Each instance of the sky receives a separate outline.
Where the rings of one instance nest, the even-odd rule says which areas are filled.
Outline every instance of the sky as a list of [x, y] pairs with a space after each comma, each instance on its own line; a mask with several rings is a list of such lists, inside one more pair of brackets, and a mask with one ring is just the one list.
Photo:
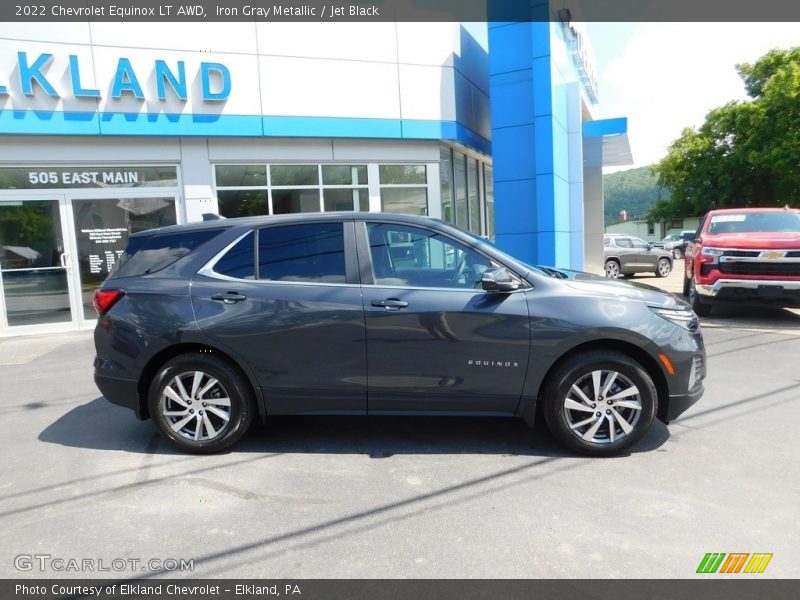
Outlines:
[[787, 48], [800, 45], [800, 23], [586, 23], [586, 27], [595, 54], [600, 99], [596, 118], [627, 117], [629, 136], [635, 167], [652, 164], [664, 156], [670, 143], [679, 136], [683, 127], [699, 127], [710, 110], [733, 100], [747, 99], [743, 84], [735, 69], [737, 63], [752, 62], [772, 48]]

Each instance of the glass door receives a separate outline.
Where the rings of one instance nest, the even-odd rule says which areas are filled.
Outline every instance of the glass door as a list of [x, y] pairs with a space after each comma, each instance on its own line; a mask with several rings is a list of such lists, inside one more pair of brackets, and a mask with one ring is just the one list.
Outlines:
[[129, 235], [143, 230], [176, 224], [176, 195], [161, 192], [145, 193], [139, 191], [130, 193], [120, 192], [110, 195], [107, 189], [105, 195], [91, 194], [71, 194], [70, 201], [73, 229], [72, 234], [76, 251], [72, 258], [81, 305], [78, 317], [82, 328], [93, 327], [97, 316], [92, 304], [93, 292], [103, 283], [127, 245]]
[[0, 199], [0, 310], [0, 329], [9, 332], [36, 332], [68, 330], [74, 328], [76, 323], [72, 292], [71, 269], [65, 223], [65, 204], [63, 198], [46, 199], [32, 198], [15, 200]]

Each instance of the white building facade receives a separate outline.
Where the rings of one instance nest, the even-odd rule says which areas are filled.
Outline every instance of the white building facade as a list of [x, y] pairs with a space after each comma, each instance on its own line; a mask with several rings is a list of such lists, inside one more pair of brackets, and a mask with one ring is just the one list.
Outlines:
[[346, 210], [391, 211], [442, 217], [476, 233], [494, 236], [487, 53], [458, 23], [191, 23], [88, 23], [0, 23], [0, 335], [71, 330], [95, 326], [91, 295], [112, 268], [130, 233], [153, 227], [202, 219], [205, 212], [229, 216]]

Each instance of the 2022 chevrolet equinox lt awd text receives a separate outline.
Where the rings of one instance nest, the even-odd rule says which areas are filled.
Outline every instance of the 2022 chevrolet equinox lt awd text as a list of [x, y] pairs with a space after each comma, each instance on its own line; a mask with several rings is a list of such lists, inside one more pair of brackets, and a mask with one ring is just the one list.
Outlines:
[[641, 440], [656, 417], [668, 423], [701, 398], [706, 355], [696, 316], [684, 302], [656, 289], [578, 272], [528, 266], [472, 235], [435, 219], [380, 213], [324, 213], [205, 221], [132, 234], [126, 252], [94, 298], [97, 311], [95, 381], [110, 402], [131, 408], [140, 419], [152, 418], [165, 438], [187, 451], [212, 452], [234, 445], [255, 418], [289, 414], [411, 414], [517, 416], [532, 424], [538, 406], [556, 438], [577, 452], [600, 456], [617, 454]]

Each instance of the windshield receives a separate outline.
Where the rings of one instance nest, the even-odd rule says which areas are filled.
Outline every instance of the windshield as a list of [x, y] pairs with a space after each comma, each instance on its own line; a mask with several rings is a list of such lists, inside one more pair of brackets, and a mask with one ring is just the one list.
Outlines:
[[671, 241], [675, 241], [679, 239], [679, 235], [677, 234], [671, 234], [667, 236], [661, 240], [665, 242]]
[[788, 212], [764, 211], [766, 212], [747, 212], [712, 215], [708, 229], [709, 234], [767, 232], [785, 232], [800, 233], [800, 213]]

